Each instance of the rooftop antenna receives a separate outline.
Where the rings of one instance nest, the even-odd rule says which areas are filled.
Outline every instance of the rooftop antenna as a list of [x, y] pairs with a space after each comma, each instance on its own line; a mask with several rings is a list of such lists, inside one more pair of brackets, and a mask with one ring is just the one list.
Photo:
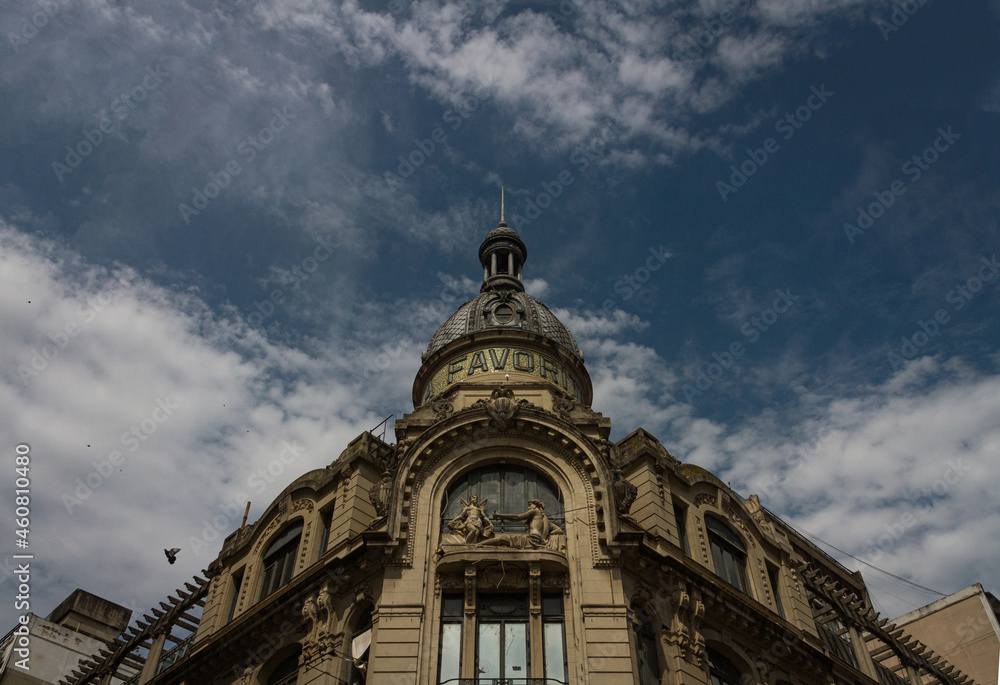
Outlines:
[[500, 224], [505, 224], [504, 198], [504, 186], [502, 183], [501, 188], [501, 215]]

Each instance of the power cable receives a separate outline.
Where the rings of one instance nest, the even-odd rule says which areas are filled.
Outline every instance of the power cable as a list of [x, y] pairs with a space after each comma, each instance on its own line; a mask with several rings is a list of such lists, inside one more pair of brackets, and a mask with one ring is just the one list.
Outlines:
[[919, 584], [880, 568], [841, 549], [832, 544], [821, 539], [817, 536], [799, 527], [792, 524], [785, 519], [781, 519], [784, 523], [804, 536], [829, 547], [865, 565], [890, 577], [924, 591], [944, 597], [946, 594]]

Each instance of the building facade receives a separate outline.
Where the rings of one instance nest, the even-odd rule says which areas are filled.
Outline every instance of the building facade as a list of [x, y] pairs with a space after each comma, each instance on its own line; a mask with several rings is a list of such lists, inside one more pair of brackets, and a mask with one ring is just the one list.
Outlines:
[[[118, 638], [128, 625], [132, 612], [128, 609], [77, 588], [45, 618], [30, 613], [26, 624], [16, 626], [0, 642], [0, 685], [48, 685], [56, 683], [79, 665], [81, 661], [90, 658]], [[119, 676], [113, 681], [116, 685], [132, 675], [127, 664], [122, 664]]]
[[905, 628], [907, 632], [931, 648], [982, 685], [996, 685], [1000, 676], [1000, 601], [979, 584], [975, 584], [893, 620], [895, 624]]
[[591, 408], [593, 386], [573, 335], [546, 307], [525, 293], [521, 274], [528, 252], [520, 237], [501, 220], [481, 245], [482, 291], [441, 325], [424, 353], [413, 387], [413, 411], [396, 421], [393, 445], [366, 431], [327, 467], [306, 473], [288, 485], [255, 523], [230, 534], [205, 578], [196, 577], [99, 656], [62, 681], [66, 685], [109, 682], [122, 663], [137, 660], [145, 664], [133, 682], [178, 685], [482, 684], [709, 685], [901, 685], [971, 683], [971, 679], [873, 611], [863, 580], [801, 537], [752, 497], [744, 499], [707, 470], [678, 461], [655, 437], [638, 427], [618, 442], [610, 442], [611, 420]]

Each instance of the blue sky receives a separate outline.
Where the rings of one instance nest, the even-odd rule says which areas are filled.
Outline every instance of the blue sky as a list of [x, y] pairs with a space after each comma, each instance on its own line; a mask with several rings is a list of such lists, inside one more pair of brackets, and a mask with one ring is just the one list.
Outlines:
[[[527, 288], [576, 334], [595, 385], [594, 407], [612, 418], [614, 439], [644, 426], [679, 459], [709, 468], [796, 525], [870, 564], [947, 594], [977, 581], [997, 590], [1000, 459], [999, 252], [1000, 3], [990, 1], [772, 0], [343, 3], [315, 0], [187, 0], [3, 0], [0, 5], [0, 434], [12, 464], [15, 444], [31, 444], [35, 612], [44, 615], [78, 585], [141, 611], [210, 562], [249, 497], [252, 520], [299, 473], [329, 464], [358, 433], [407, 410], [420, 355], [437, 325], [479, 289], [478, 244], [499, 218], [499, 185], [505, 183], [507, 218], [528, 245]], [[848, 567], [862, 569], [880, 610], [893, 617], [936, 598], [833, 551]], [[176, 566], [166, 565], [162, 548], [182, 547]], [[2, 602], [0, 618], [14, 622], [12, 602]]]

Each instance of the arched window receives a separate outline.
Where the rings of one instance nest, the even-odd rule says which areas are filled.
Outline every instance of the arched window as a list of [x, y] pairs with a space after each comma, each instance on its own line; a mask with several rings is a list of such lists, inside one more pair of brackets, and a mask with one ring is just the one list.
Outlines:
[[260, 595], [261, 599], [268, 596], [281, 587], [289, 582], [293, 573], [303, 525], [301, 519], [295, 524], [290, 526], [270, 544], [263, 557], [263, 580]]
[[630, 621], [636, 653], [636, 662], [639, 678], [639, 685], [659, 685], [661, 676], [655, 636], [650, 619], [643, 609], [639, 605], [634, 604], [630, 613]]
[[741, 677], [741, 673], [730, 661], [720, 654], [712, 649], [708, 649], [707, 652], [711, 685], [740, 685]]
[[351, 651], [352, 662], [349, 666], [348, 685], [363, 685], [366, 681], [373, 626], [372, 619], [372, 611], [370, 607], [364, 611], [358, 619], [352, 632]]
[[480, 468], [462, 475], [447, 490], [442, 505], [442, 515], [445, 520], [450, 520], [462, 512], [461, 497], [468, 501], [471, 495], [476, 494], [480, 501], [488, 500], [488, 512], [495, 510], [501, 513], [521, 513], [527, 510], [529, 501], [536, 498], [545, 505], [545, 513], [551, 521], [561, 526], [564, 522], [563, 500], [557, 489], [547, 478], [530, 469], [501, 463]]
[[298, 662], [300, 657], [301, 649], [280, 661], [271, 672], [266, 681], [266, 685], [296, 685], [298, 672]]
[[706, 516], [705, 520], [716, 574], [742, 592], [749, 593], [746, 571], [747, 551], [741, 539], [727, 526], [717, 519], [711, 516]]

